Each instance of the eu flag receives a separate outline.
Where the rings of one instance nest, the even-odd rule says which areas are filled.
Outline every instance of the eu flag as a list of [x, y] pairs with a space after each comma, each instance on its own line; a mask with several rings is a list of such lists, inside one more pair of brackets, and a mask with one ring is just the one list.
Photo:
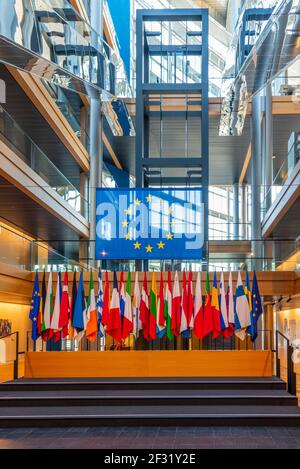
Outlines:
[[247, 331], [251, 336], [251, 340], [254, 341], [256, 340], [258, 334], [257, 327], [257, 323], [263, 311], [263, 310], [257, 279], [256, 274], [254, 271], [252, 286], [252, 305], [251, 320], [251, 324], [248, 328]]
[[38, 318], [40, 307], [40, 300], [41, 300], [40, 296], [39, 285], [38, 277], [38, 273], [36, 270], [36, 273], [34, 285], [32, 295], [31, 305], [29, 317], [32, 322], [32, 340], [36, 341], [40, 335], [38, 331]]
[[204, 213], [202, 199], [202, 188], [117, 188], [97, 188], [96, 228], [96, 256], [98, 260], [109, 259], [200, 259], [202, 255], [204, 228]]

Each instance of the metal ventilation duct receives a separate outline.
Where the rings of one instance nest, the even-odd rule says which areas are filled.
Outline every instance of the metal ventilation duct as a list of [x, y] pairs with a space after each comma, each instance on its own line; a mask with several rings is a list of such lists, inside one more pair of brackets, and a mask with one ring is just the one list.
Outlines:
[[300, 53], [300, 0], [285, 0], [276, 5], [271, 16], [248, 56], [245, 60], [240, 70], [234, 79], [224, 75], [224, 96], [222, 104], [220, 125], [219, 130], [219, 135], [226, 136], [237, 136], [242, 134], [248, 102], [250, 98], [261, 90], [266, 84], [272, 80], [298, 57]]

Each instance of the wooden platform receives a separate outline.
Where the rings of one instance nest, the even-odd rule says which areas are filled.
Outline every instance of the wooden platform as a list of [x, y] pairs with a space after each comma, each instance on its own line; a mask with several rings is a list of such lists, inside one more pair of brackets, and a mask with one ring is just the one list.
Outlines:
[[272, 376], [272, 358], [271, 351], [196, 351], [128, 351], [84, 352], [29, 352], [25, 354], [25, 378], [91, 378], [114, 377], [219, 377], [237, 377], [250, 376], [263, 377]]

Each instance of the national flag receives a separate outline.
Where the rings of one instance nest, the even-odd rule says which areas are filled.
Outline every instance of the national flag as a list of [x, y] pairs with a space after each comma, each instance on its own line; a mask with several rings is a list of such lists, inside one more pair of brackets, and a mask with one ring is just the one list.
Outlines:
[[60, 307], [62, 294], [61, 281], [61, 274], [59, 271], [57, 275], [57, 280], [55, 297], [54, 304], [53, 313], [51, 321], [51, 330], [54, 337], [54, 341], [56, 342], [61, 339], [60, 338], [59, 318], [60, 316]]
[[251, 291], [250, 280], [248, 271], [246, 271], [246, 276], [244, 290], [247, 297], [248, 303], [249, 304], [250, 316], [251, 318], [252, 308], [252, 298]]
[[84, 333], [86, 320], [86, 308], [84, 292], [83, 277], [83, 273], [81, 270], [78, 286], [77, 292], [74, 309], [74, 313], [72, 321], [72, 325], [74, 329], [74, 336], [79, 343]]
[[74, 271], [72, 287], [72, 292], [70, 300], [70, 310], [69, 327], [69, 331], [68, 333], [69, 339], [73, 339], [74, 338], [74, 334], [73, 321], [75, 306], [77, 294], [77, 288], [76, 275], [76, 271]]
[[187, 293], [188, 297], [188, 312], [187, 319], [188, 327], [192, 330], [194, 326], [194, 302], [193, 287], [192, 272], [189, 272], [188, 281]]
[[219, 305], [220, 313], [221, 328], [223, 336], [226, 337], [228, 333], [224, 332], [228, 329], [228, 317], [227, 306], [225, 288], [224, 280], [224, 276], [223, 272], [221, 273], [220, 282]]
[[144, 336], [145, 340], [149, 340], [149, 319], [150, 321], [149, 314], [149, 297], [148, 292], [147, 279], [146, 272], [144, 272], [144, 277], [142, 290], [140, 308], [140, 318]]
[[251, 324], [250, 315], [250, 310], [248, 300], [242, 283], [240, 271], [239, 270], [238, 275], [235, 299], [235, 334], [240, 340], [244, 340], [246, 336], [246, 331], [247, 327]]
[[38, 326], [38, 319], [40, 310], [40, 306], [41, 300], [39, 287], [38, 272], [36, 271], [35, 279], [33, 288], [31, 304], [29, 317], [32, 322], [32, 329], [31, 334], [32, 340], [36, 341], [40, 335], [39, 333]]
[[64, 338], [68, 336], [68, 328], [70, 312], [69, 296], [68, 287], [68, 274], [66, 270], [64, 274], [63, 285], [62, 294], [60, 308], [59, 324], [59, 328], [62, 332], [62, 338]]
[[53, 301], [52, 280], [52, 271], [50, 271], [48, 279], [48, 280], [45, 303], [44, 318], [44, 328], [42, 332], [44, 341], [45, 340], [49, 338], [50, 338], [50, 334], [51, 322], [53, 311]]
[[123, 323], [125, 311], [125, 300], [126, 302], [125, 293], [125, 289], [124, 276], [123, 271], [121, 271], [120, 276], [119, 288], [120, 300], [120, 307], [121, 321], [123, 326]]
[[162, 272], [160, 274], [160, 283], [158, 300], [157, 305], [157, 321], [156, 325], [157, 335], [161, 339], [165, 333], [166, 326], [166, 322], [164, 314], [165, 305], [164, 302], [164, 288]]
[[100, 268], [99, 267], [98, 276], [98, 289], [97, 302], [96, 307], [97, 305], [98, 319], [98, 328], [100, 336], [100, 337], [104, 337], [104, 327], [101, 321], [103, 308], [103, 291], [102, 276]]
[[133, 296], [133, 305], [132, 311], [133, 309], [133, 333], [136, 337], [142, 328], [142, 327], [140, 319], [140, 310], [141, 296], [138, 277], [138, 273], [136, 270], [135, 275], [134, 293]]
[[165, 287], [164, 308], [164, 314], [166, 322], [166, 331], [167, 337], [170, 341], [171, 340], [175, 337], [174, 336], [172, 332], [172, 293], [171, 274], [169, 270], [168, 272], [168, 277], [167, 282]]
[[121, 321], [120, 302], [120, 297], [118, 289], [118, 285], [116, 272], [114, 270], [113, 288], [111, 300], [110, 304], [109, 315], [106, 330], [106, 332], [110, 335], [117, 341], [121, 344], [122, 338], [122, 325]]
[[46, 296], [47, 289], [46, 284], [46, 276], [45, 269], [44, 269], [41, 292], [40, 301], [40, 305], [38, 317], [38, 326], [37, 324], [39, 336], [42, 336], [44, 329], [44, 315]]
[[172, 329], [171, 327], [172, 332], [176, 337], [180, 335], [181, 315], [181, 300], [179, 282], [178, 277], [178, 273], [176, 270], [175, 274], [173, 287], [172, 304]]
[[105, 286], [103, 298], [103, 305], [101, 321], [104, 326], [107, 325], [109, 317], [110, 303], [110, 292], [108, 276], [108, 272], [106, 270], [105, 277]]
[[213, 325], [212, 338], [214, 339], [218, 337], [221, 333], [221, 323], [220, 316], [219, 297], [217, 280], [216, 271], [214, 271], [214, 275], [213, 282], [211, 298], [211, 305], [213, 320]]
[[207, 336], [207, 335], [213, 331], [213, 317], [211, 303], [210, 283], [209, 278], [209, 273], [207, 270], [206, 275], [206, 286], [205, 297], [204, 312], [203, 333], [203, 337]]
[[154, 340], [156, 337], [156, 328], [157, 306], [157, 295], [156, 280], [155, 273], [153, 270], [152, 275], [152, 279], [150, 293], [150, 304], [149, 325], [149, 335], [150, 339]]
[[197, 276], [195, 293], [194, 310], [194, 333], [199, 339], [203, 339], [204, 335], [204, 312], [202, 295], [201, 278], [201, 273], [199, 272], [198, 271]]
[[131, 273], [129, 270], [127, 277], [126, 285], [125, 302], [124, 315], [122, 329], [122, 339], [126, 339], [132, 331], [133, 329], [133, 316], [132, 312], [131, 291]]
[[180, 331], [182, 337], [189, 339], [190, 337], [190, 331], [188, 325], [188, 296], [187, 285], [186, 274], [184, 270], [183, 275], [182, 285], [181, 306]]
[[228, 285], [226, 299], [227, 306], [228, 324], [228, 328], [224, 330], [223, 334], [226, 339], [227, 339], [234, 334], [234, 302], [233, 287], [232, 278], [232, 274], [230, 271], [229, 276]]
[[258, 334], [257, 325], [259, 318], [263, 312], [263, 308], [259, 290], [256, 274], [256, 272], [254, 271], [252, 283], [252, 304], [251, 325], [247, 328], [247, 332], [251, 335], [251, 340], [254, 341], [256, 340]]
[[94, 283], [92, 271], [90, 271], [90, 277], [89, 290], [87, 306], [87, 314], [86, 319], [87, 317], [86, 332], [86, 337], [90, 342], [94, 342], [97, 338], [98, 326], [98, 317], [96, 305], [95, 294]]

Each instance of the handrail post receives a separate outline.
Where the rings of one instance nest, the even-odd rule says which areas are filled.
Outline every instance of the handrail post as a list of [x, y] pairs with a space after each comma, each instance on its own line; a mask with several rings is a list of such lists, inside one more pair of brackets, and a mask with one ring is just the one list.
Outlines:
[[276, 333], [276, 365], [276, 375], [279, 379], [281, 374], [280, 371], [280, 366], [279, 349], [278, 332], [277, 330]]
[[288, 392], [291, 394], [295, 395], [296, 393], [296, 374], [294, 371], [294, 365], [292, 360], [293, 348], [288, 341], [287, 352], [288, 372]]
[[18, 379], [18, 373], [19, 355], [19, 331], [17, 331], [16, 334], [16, 356], [14, 362], [14, 380]]

